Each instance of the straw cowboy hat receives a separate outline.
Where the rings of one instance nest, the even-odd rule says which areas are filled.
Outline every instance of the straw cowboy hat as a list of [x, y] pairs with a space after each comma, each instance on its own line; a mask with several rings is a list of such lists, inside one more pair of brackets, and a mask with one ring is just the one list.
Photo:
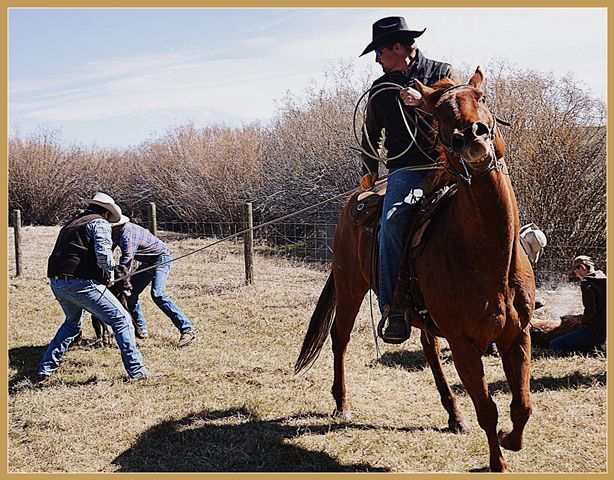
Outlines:
[[519, 233], [521, 245], [527, 254], [531, 262], [537, 263], [541, 255], [543, 249], [547, 244], [547, 239], [545, 235], [533, 222], [529, 224], [525, 225], [521, 228]]
[[373, 32], [372, 41], [365, 49], [360, 56], [364, 55], [382, 46], [399, 41], [401, 42], [422, 36], [426, 28], [421, 31], [414, 31], [409, 29], [404, 18], [395, 16], [383, 18], [373, 24]]
[[115, 227], [123, 225], [129, 222], [130, 220], [130, 218], [122, 214], [120, 220], [116, 222], [111, 223], [111, 227]]
[[568, 276], [573, 276], [577, 267], [581, 265], [586, 265], [589, 270], [594, 267], [594, 263], [591, 257], [586, 255], [579, 255], [574, 258], [572, 262], [571, 268], [568, 272]]
[[97, 192], [92, 199], [84, 199], [84, 203], [88, 205], [97, 205], [102, 207], [109, 211], [112, 215], [109, 219], [109, 223], [119, 222], [122, 216], [121, 208], [114, 202], [113, 198], [106, 194], [101, 192]]

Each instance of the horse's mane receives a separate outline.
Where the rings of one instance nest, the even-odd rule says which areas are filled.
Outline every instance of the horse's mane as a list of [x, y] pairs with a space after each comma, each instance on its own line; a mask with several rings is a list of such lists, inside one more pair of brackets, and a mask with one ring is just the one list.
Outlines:
[[434, 83], [431, 87], [437, 91], [443, 90], [454, 86], [459, 85], [460, 84], [456, 81], [448, 77], [443, 77], [443, 78]]

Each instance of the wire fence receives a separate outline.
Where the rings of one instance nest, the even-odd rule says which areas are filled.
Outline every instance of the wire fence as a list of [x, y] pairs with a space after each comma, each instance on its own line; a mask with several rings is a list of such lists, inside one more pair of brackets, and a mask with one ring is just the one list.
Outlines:
[[[278, 256], [323, 264], [328, 264], [332, 261], [333, 241], [336, 225], [336, 219], [332, 213], [327, 221], [287, 221], [264, 227], [254, 231], [255, 254], [269, 256]], [[559, 230], [547, 233], [549, 242], [537, 264], [533, 266], [538, 284], [558, 283], [565, 278], [572, 258], [579, 254], [585, 254], [593, 257], [598, 268], [606, 272], [606, 247], [601, 245], [578, 245], [572, 241], [552, 243], [552, 239], [568, 239], [579, 232]], [[216, 239], [227, 237], [245, 229], [245, 224], [240, 222], [158, 222], [158, 228], [163, 231], [193, 237], [205, 237]], [[240, 238], [235, 241], [237, 254], [241, 254], [243, 250], [242, 242]]]
[[[302, 218], [282, 221], [259, 227], [259, 222], [254, 222], [253, 238], [254, 252], [257, 256], [277, 257], [318, 264], [318, 268], [327, 268], [332, 260], [333, 248], [333, 240], [340, 209], [326, 209]], [[607, 273], [607, 256], [606, 246], [599, 244], [577, 244], [573, 238], [603, 238], [603, 231], [582, 231], [580, 236], [576, 230], [545, 231], [548, 238], [548, 246], [543, 250], [540, 260], [533, 266], [538, 286], [557, 285], [568, 278], [566, 274], [572, 259], [579, 254], [590, 255], [595, 261], [596, 267]], [[232, 239], [225, 242], [227, 251], [240, 255], [244, 254], [243, 235], [236, 235], [246, 229], [247, 222], [204, 222], [158, 221], [155, 226], [158, 233], [165, 241], [170, 241], [188, 238], [204, 238], [216, 241], [234, 235]], [[19, 261], [21, 254], [17, 251], [19, 242], [15, 242], [16, 269], [19, 273]], [[151, 229], [151, 225], [143, 217], [132, 220]], [[14, 234], [17, 238], [19, 228]]]

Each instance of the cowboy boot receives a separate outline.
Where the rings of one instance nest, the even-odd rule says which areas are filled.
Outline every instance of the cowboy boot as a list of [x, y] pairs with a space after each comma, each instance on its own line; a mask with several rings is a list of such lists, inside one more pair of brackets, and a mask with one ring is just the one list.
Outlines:
[[385, 343], [396, 344], [400, 344], [409, 339], [411, 332], [411, 325], [406, 320], [404, 313], [398, 312], [391, 312], [390, 306], [386, 305], [384, 309], [384, 313], [378, 327], [378, 331], [379, 335]]

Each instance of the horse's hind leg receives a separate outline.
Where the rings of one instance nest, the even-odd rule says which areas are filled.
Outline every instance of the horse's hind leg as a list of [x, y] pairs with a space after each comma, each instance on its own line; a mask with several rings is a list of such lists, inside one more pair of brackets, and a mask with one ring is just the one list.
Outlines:
[[505, 372], [512, 395], [510, 411], [513, 427], [512, 431], [499, 431], [499, 444], [504, 448], [515, 451], [521, 450], [523, 441], [523, 431], [532, 411], [530, 396], [530, 368], [531, 346], [529, 331], [525, 328], [509, 347], [499, 346], [499, 350]]
[[432, 371], [442, 404], [449, 415], [448, 421], [448, 425], [451, 431], [455, 433], [465, 433], [469, 430], [469, 426], [462, 416], [458, 409], [456, 398], [450, 388], [442, 368], [440, 360], [440, 350], [439, 339], [422, 330], [420, 339], [422, 344], [424, 355]]
[[353, 291], [351, 296], [347, 294], [338, 295], [335, 317], [331, 330], [332, 348], [334, 356], [334, 379], [332, 389], [332, 393], [336, 403], [334, 415], [340, 417], [345, 420], [351, 420], [351, 413], [347, 406], [345, 381], [344, 360], [346, 350], [350, 339], [350, 335], [367, 287], [362, 293]]
[[450, 341], [450, 345], [455, 366], [465, 388], [474, 404], [479, 424], [486, 434], [489, 446], [490, 460], [490, 469], [494, 472], [507, 472], [507, 465], [502, 455], [497, 434], [497, 427], [498, 415], [497, 408], [488, 390], [488, 386], [485, 378], [481, 359], [482, 353], [478, 347], [470, 340], [466, 338], [457, 338], [454, 342]]

